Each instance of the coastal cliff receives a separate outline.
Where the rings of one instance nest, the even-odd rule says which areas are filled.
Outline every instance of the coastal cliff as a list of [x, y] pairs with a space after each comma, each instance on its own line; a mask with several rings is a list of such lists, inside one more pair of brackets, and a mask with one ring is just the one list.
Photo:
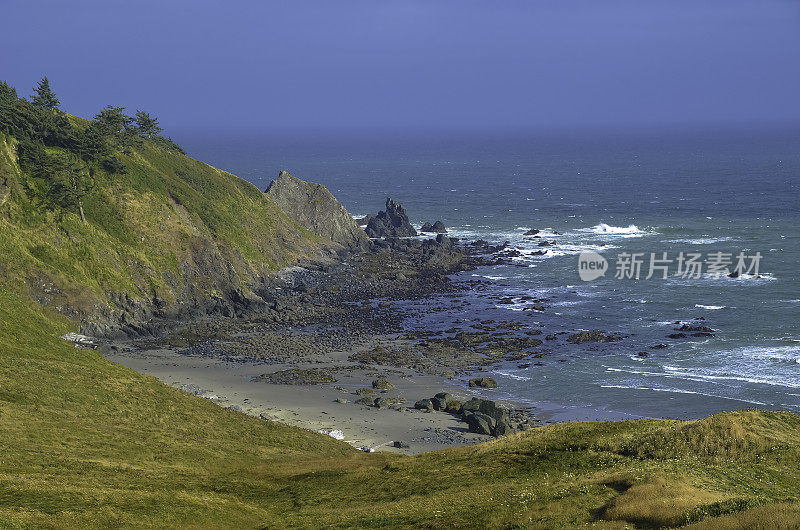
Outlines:
[[263, 304], [256, 292], [279, 268], [303, 262], [331, 261], [340, 245], [307, 230], [246, 181], [180, 154], [145, 143], [128, 154], [116, 154], [126, 168], [125, 174], [109, 174], [99, 168], [95, 171], [93, 188], [83, 202], [88, 222], [84, 225], [76, 212], [46, 205], [34, 196], [35, 182], [20, 166], [17, 153], [19, 141], [0, 132], [0, 196], [0, 234], [5, 257], [2, 264], [5, 284], [81, 323], [83, 333], [99, 336], [157, 333], [163, 320], [188, 319], [203, 315], [231, 316]]
[[300, 180], [286, 171], [280, 171], [278, 177], [272, 181], [265, 191], [265, 195], [271, 200], [285, 213], [302, 226], [314, 234], [338, 244], [351, 251], [365, 250], [370, 246], [369, 238], [343, 206], [324, 185]]

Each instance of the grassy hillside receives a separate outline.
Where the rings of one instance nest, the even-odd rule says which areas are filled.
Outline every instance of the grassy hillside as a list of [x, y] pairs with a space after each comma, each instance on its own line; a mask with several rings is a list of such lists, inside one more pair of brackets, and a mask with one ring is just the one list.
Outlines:
[[663, 420], [564, 424], [544, 427], [481, 445], [410, 457], [361, 453], [332, 438], [244, 416], [165, 386], [156, 380], [105, 360], [96, 351], [75, 349], [57, 338], [74, 324], [4, 289], [0, 296], [0, 523], [7, 527], [162, 526], [226, 527], [299, 526], [518, 526], [568, 527], [589, 524], [605, 528], [673, 526], [721, 517], [719, 528], [752, 527], [793, 528], [800, 523], [800, 417], [792, 414], [749, 411], [721, 414], [695, 423]]
[[[123, 170], [116, 172], [93, 160], [76, 161], [92, 174], [92, 186], [81, 202], [88, 223], [83, 224], [77, 209], [53, 204], [43, 190], [53, 186], [47, 174], [41, 178], [23, 170], [20, 158], [21, 139], [0, 132], [0, 226], [1, 282], [75, 318], [112, 312], [97, 308], [107, 304], [111, 293], [120, 293], [149, 305], [156, 298], [163, 309], [181, 301], [219, 296], [237, 288], [246, 292], [252, 280], [295, 262], [298, 258], [314, 256], [326, 242], [297, 225], [250, 183], [145, 138], [125, 150], [111, 145], [110, 155]], [[71, 155], [68, 148], [45, 144], [44, 154], [54, 160]], [[68, 115], [71, 133], [80, 134], [89, 122]]]

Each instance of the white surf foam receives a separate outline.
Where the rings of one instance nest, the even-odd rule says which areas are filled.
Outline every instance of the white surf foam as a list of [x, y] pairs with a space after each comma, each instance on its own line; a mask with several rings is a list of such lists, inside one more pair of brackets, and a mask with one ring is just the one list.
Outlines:
[[623, 389], [630, 390], [641, 390], [670, 393], [687, 394], [699, 395], [716, 398], [754, 404], [767, 406], [769, 404], [759, 401], [742, 399], [695, 391], [673, 388], [664, 388], [628, 385], [600, 385], [601, 388]]
[[635, 236], [642, 235], [645, 233], [635, 225], [631, 224], [626, 227], [609, 225], [605, 223], [601, 223], [588, 229], [590, 231], [596, 234], [622, 236]]
[[497, 370], [499, 371], [494, 371], [495, 374], [502, 376], [507, 377], [511, 379], [522, 381], [528, 381], [532, 380], [532, 378], [523, 376], [508, 372]]
[[719, 243], [722, 242], [735, 241], [738, 239], [731, 237], [716, 237], [703, 236], [705, 237], [693, 238], [683, 238], [667, 240], [664, 242], [669, 243], [688, 244], [693, 245], [703, 245]]
[[800, 345], [784, 345], [786, 346], [746, 347], [736, 349], [731, 353], [747, 357], [753, 359], [767, 359], [775, 361], [788, 362], [800, 364]]
[[697, 382], [713, 382], [736, 381], [755, 384], [763, 384], [773, 386], [781, 386], [793, 388], [800, 388], [800, 383], [783, 379], [748, 377], [741, 375], [727, 375], [708, 373], [702, 373], [699, 371], [686, 371], [688, 370], [665, 365], [663, 366], [664, 372], [655, 372], [643, 370], [625, 369], [608, 367], [606, 370], [612, 372], [631, 373], [629, 374], [689, 380]]

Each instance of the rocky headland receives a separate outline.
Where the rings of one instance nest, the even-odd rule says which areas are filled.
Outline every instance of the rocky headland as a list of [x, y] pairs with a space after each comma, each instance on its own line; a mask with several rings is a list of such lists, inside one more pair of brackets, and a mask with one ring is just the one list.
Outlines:
[[[535, 316], [545, 314], [551, 300], [526, 294], [512, 296], [495, 294], [494, 305], [520, 307], [519, 315], [535, 318], [504, 320], [473, 317], [466, 299], [486, 287], [482, 281], [451, 281], [454, 275], [484, 266], [513, 263], [517, 249], [484, 241], [461, 241], [441, 233], [443, 223], [424, 227], [429, 235], [418, 236], [403, 206], [388, 198], [383, 211], [367, 218], [364, 230], [326, 188], [281, 172], [264, 194], [299, 226], [325, 242], [325, 251], [268, 275], [252, 277], [249, 282], [179, 315], [142, 312], [139, 324], [129, 320], [101, 348], [109, 358], [235, 409], [261, 417], [317, 430], [342, 431], [358, 447], [373, 448], [390, 440], [387, 449], [411, 453], [452, 445], [459, 445], [528, 428], [536, 423], [535, 412], [529, 406], [497, 399], [504, 392], [490, 372], [512, 362], [519, 368], [538, 366], [553, 352], [585, 347], [589, 352], [626, 339], [625, 334], [597, 330], [550, 329]], [[409, 323], [409, 315], [436, 314], [446, 306], [473, 318], [454, 318], [446, 328]], [[683, 323], [670, 338], [711, 335], [710, 328]], [[118, 305], [137, 305], [124, 299]]]
[[[221, 404], [261, 416], [313, 428], [328, 426], [348, 433], [359, 432], [359, 443], [378, 443], [382, 438], [371, 437], [342, 417], [334, 426], [309, 419], [306, 414], [288, 417], [274, 409], [286, 411], [314, 396], [312, 408], [332, 402], [345, 407], [376, 431], [392, 432], [389, 423], [418, 425], [420, 411], [427, 412], [423, 423], [444, 431], [427, 442], [412, 427], [395, 450], [414, 452], [434, 448], [433, 439], [444, 445], [471, 443], [485, 436], [498, 436], [534, 425], [527, 410], [476, 395], [476, 391], [491, 392], [492, 384], [464, 384], [461, 392], [459, 380], [499, 362], [531, 356], [542, 341], [532, 336], [540, 330], [521, 330], [510, 324], [494, 333], [465, 327], [443, 334], [424, 329], [406, 330], [400, 303], [464, 290], [449, 280], [452, 274], [502, 261], [506, 247], [480, 242], [463, 242], [440, 233], [431, 238], [417, 238], [403, 206], [387, 198], [386, 209], [370, 219], [364, 231], [324, 186], [306, 182], [282, 171], [264, 193], [301, 227], [330, 242], [331, 253], [314, 260], [306, 260], [252, 284], [248, 293], [222, 298], [201, 314], [181, 319], [150, 315], [146, 326], [126, 326], [126, 337], [101, 346], [108, 358], [158, 376], [170, 384], [178, 371], [183, 389], [187, 376], [205, 395], [220, 396], [216, 385], [221, 373], [237, 373], [237, 395], [259, 387], [261, 396], [268, 387], [273, 389], [262, 402], [221, 400]], [[387, 412], [410, 414], [405, 422], [392, 417], [379, 417]], [[392, 382], [384, 388], [370, 388], [376, 377]], [[414, 406], [429, 398], [432, 407]], [[484, 400], [483, 408], [494, 412], [488, 415], [478, 409]], [[330, 400], [330, 391], [341, 395]], [[444, 404], [435, 396], [446, 395]]]

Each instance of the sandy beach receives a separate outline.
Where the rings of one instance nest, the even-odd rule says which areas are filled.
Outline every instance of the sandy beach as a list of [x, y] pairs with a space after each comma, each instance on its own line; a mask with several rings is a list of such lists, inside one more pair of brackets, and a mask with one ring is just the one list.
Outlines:
[[[350, 352], [340, 352], [330, 355], [327, 362], [321, 361], [305, 364], [309, 368], [336, 368], [336, 382], [308, 385], [275, 384], [253, 380], [264, 373], [297, 368], [297, 363], [267, 365], [255, 362], [232, 362], [224, 360], [184, 355], [170, 349], [124, 351], [129, 348], [121, 348], [106, 355], [108, 359], [159, 379], [164, 383], [249, 415], [311, 430], [341, 430], [347, 443], [359, 448], [372, 448], [384, 444], [379, 450], [400, 452], [411, 454], [486, 441], [492, 437], [468, 432], [467, 426], [455, 415], [444, 412], [425, 412], [414, 409], [414, 403], [420, 399], [433, 397], [438, 392], [448, 391], [458, 400], [465, 401], [472, 397], [492, 398], [492, 390], [460, 389], [460, 383], [432, 375], [423, 375], [399, 368], [385, 368], [378, 371], [346, 360]], [[377, 408], [356, 403], [359, 389], [375, 390], [368, 397], [384, 397], [401, 401], [396, 408]], [[381, 391], [372, 389], [371, 380], [385, 378], [395, 386], [393, 390]], [[398, 448], [391, 445], [393, 441], [403, 442], [404, 447]], [[516, 404], [505, 402], [508, 407]]]

